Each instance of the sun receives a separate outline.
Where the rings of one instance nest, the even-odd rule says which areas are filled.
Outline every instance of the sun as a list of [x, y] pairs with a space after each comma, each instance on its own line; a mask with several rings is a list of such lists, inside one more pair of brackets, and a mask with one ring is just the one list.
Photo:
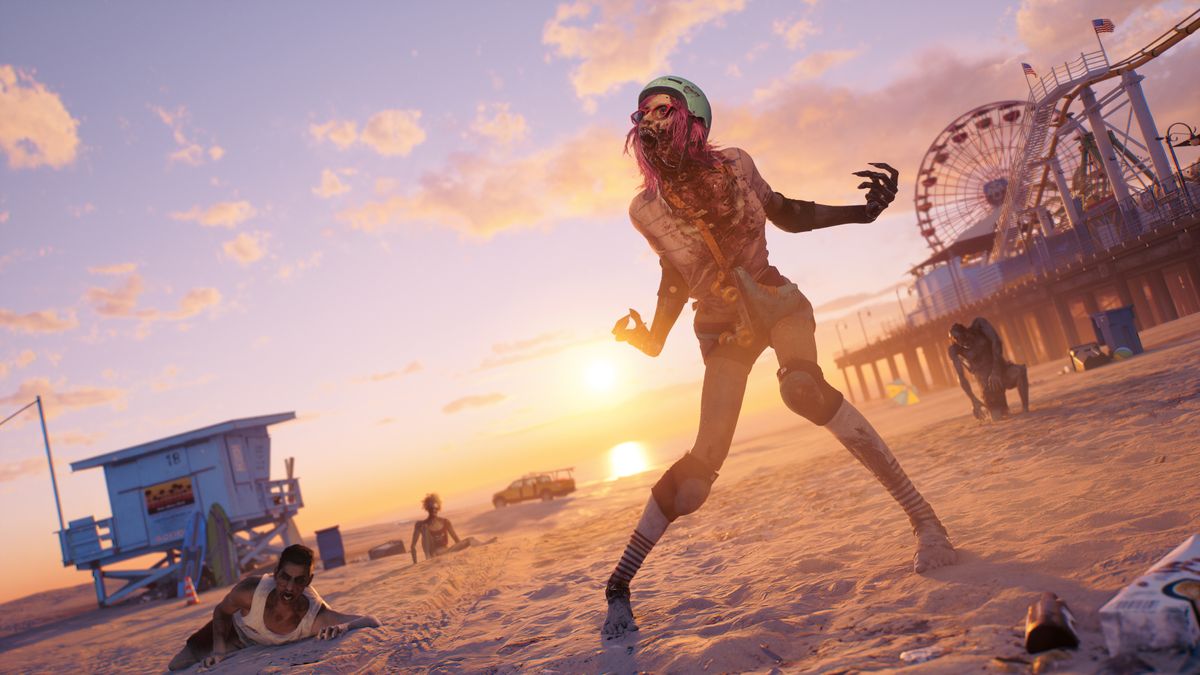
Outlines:
[[611, 361], [605, 360], [595, 360], [588, 365], [584, 373], [584, 381], [589, 389], [596, 392], [609, 392], [615, 387], [617, 378], [617, 369]]
[[649, 468], [644, 446], [638, 442], [630, 441], [616, 445], [609, 450], [610, 480], [645, 472]]

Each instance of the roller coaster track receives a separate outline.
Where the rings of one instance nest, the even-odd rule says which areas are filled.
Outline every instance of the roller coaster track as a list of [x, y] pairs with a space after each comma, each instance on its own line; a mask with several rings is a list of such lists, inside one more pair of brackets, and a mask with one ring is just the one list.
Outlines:
[[[1040, 204], [1049, 178], [1050, 164], [1047, 160], [1055, 156], [1060, 135], [1046, 133], [1050, 127], [1059, 127], [1068, 122], [1067, 111], [1083, 89], [1097, 83], [1120, 76], [1152, 60], [1200, 29], [1200, 10], [1196, 10], [1143, 48], [1119, 62], [1105, 66], [1095, 61], [1099, 54], [1082, 55], [1078, 63], [1067, 65], [1065, 81], [1058, 79], [1059, 69], [1055, 68], [1051, 75], [1040, 82], [1043, 96], [1039, 99], [1032, 91], [1030, 97], [1031, 121], [1019, 174], [1010, 186], [1010, 194], [1000, 219], [1007, 227], [997, 238], [995, 253], [1003, 254], [1012, 250], [1020, 229], [1017, 223], [1024, 213]], [[1037, 189], [1031, 204], [1026, 200], [1033, 187]], [[1049, 146], [1045, 147], [1046, 135], [1051, 136]], [[1034, 178], [1037, 168], [1041, 168], [1040, 177]], [[1082, 68], [1082, 72], [1076, 73], [1075, 66]]]
[[[1084, 81], [1064, 97], [1052, 124], [1057, 127], [1065, 122], [1067, 111], [1082, 88], [1118, 76], [1135, 69], [1161, 55], [1190, 35], [1200, 29], [1200, 10], [1196, 10], [1184, 19], [1142, 49], [1110, 67], [1107, 73]], [[1034, 206], [1040, 205], [1050, 169], [1048, 164], [1043, 164], [1043, 169], [1037, 193], [1033, 202]], [[1044, 158], [1054, 157], [1059, 136], [1054, 136]]]

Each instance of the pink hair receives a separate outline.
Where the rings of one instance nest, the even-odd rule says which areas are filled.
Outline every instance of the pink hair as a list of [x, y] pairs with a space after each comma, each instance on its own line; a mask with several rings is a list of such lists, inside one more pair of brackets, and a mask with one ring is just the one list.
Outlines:
[[[674, 109], [668, 128], [670, 155], [680, 157], [679, 166], [694, 165], [704, 168], [716, 167], [720, 162], [716, 147], [707, 141], [708, 132], [702, 119], [689, 114], [683, 101], [673, 97]], [[629, 153], [631, 146], [643, 179], [643, 188], [652, 193], [658, 192], [664, 180], [660, 171], [644, 153], [642, 145], [638, 140], [638, 124], [628, 132], [625, 144], [625, 153]]]

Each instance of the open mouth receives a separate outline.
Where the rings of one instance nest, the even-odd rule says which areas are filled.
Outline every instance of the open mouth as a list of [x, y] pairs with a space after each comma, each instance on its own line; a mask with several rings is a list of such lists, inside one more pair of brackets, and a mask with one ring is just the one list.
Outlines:
[[281, 595], [284, 600], [289, 602], [294, 599], [295, 595], [294, 593], [286, 592], [282, 592]]
[[655, 133], [649, 129], [643, 129], [639, 131], [639, 138], [644, 147], [651, 148], [657, 147], [658, 139]]

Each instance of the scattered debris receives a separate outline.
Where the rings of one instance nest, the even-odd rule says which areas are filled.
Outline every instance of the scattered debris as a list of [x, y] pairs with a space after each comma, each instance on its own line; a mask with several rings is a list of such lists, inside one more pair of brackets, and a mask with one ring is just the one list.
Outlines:
[[1144, 650], [1196, 647], [1200, 640], [1200, 621], [1196, 615], [1196, 604], [1200, 597], [1200, 535], [1193, 535], [1153, 565], [1147, 572], [1123, 589], [1100, 609], [1100, 620], [1109, 654], [1113, 656]]
[[934, 646], [927, 647], [904, 651], [899, 655], [900, 659], [906, 663], [921, 663], [941, 656], [944, 652], [940, 647]]
[[1025, 633], [1025, 648], [1031, 655], [1059, 648], [1076, 649], [1079, 645], [1079, 640], [1075, 632], [1074, 618], [1067, 605], [1052, 592], [1045, 592], [1028, 608]]

